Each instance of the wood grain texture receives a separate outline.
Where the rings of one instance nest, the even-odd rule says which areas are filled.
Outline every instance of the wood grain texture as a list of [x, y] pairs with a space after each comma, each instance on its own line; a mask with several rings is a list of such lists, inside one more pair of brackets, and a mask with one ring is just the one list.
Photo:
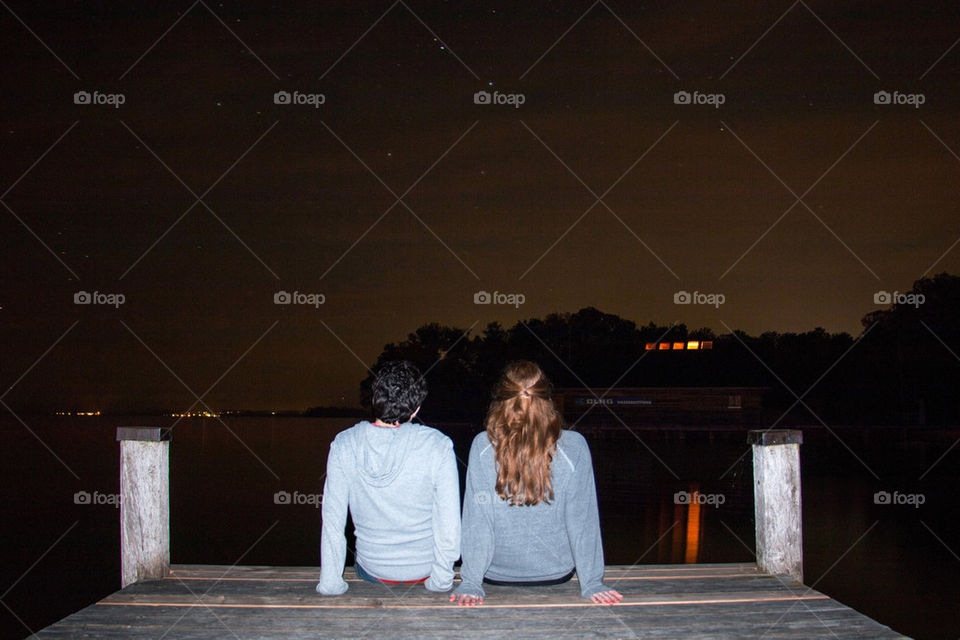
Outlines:
[[169, 441], [145, 441], [128, 439], [121, 441], [120, 449], [121, 525], [121, 585], [125, 587], [140, 580], [161, 578], [167, 574], [170, 566], [169, 487]]
[[701, 565], [607, 566], [605, 583], [625, 594], [622, 604], [598, 607], [581, 598], [576, 579], [564, 585], [530, 588], [488, 586], [484, 605], [467, 609], [448, 603], [448, 595], [428, 592], [420, 585], [379, 585], [358, 580], [349, 567], [344, 576], [351, 588], [344, 596], [321, 597], [313, 591], [320, 571], [314, 567], [269, 567], [194, 565], [174, 565], [166, 578], [135, 583], [39, 632], [40, 638], [177, 638], [201, 640], [212, 638], [498, 638], [506, 636], [525, 638], [899, 638], [903, 636], [818, 592], [788, 578], [764, 574], [751, 564], [713, 564]]
[[769, 445], [753, 444], [753, 459], [757, 563], [761, 570], [768, 573], [788, 576], [802, 582], [803, 576], [802, 509], [800, 459], [799, 444], [777, 444]]

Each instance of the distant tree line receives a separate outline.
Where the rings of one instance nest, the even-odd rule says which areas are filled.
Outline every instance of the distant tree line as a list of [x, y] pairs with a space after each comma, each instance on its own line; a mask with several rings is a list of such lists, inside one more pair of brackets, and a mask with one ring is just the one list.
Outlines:
[[[893, 300], [888, 308], [867, 313], [862, 319], [863, 330], [856, 338], [847, 333], [830, 333], [819, 327], [804, 333], [765, 332], [753, 337], [740, 330], [718, 335], [708, 328], [690, 330], [684, 325], [644, 325], [589, 307], [573, 313], [558, 313], [522, 321], [509, 328], [491, 322], [479, 335], [467, 334], [463, 329], [431, 323], [419, 328], [402, 342], [386, 344], [376, 363], [399, 358], [409, 359], [426, 372], [430, 393], [422, 414], [423, 419], [481, 421], [489, 399], [489, 391], [506, 363], [519, 358], [537, 361], [558, 387], [717, 386], [756, 386], [766, 388], [764, 405], [773, 412], [784, 411], [795, 404], [784, 423], [818, 423], [818, 416], [828, 424], [958, 424], [960, 420], [960, 278], [945, 273], [915, 282], [908, 302]], [[646, 350], [647, 343], [712, 340], [712, 350], [685, 351]], [[361, 382], [361, 402], [368, 408], [371, 376]]]

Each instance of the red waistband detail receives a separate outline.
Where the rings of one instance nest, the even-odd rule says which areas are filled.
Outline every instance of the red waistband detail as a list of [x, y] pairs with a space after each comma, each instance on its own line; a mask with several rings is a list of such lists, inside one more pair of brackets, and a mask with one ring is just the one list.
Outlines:
[[415, 580], [399, 581], [395, 581], [377, 578], [380, 582], [388, 584], [416, 584], [425, 582], [429, 577], [429, 576], [423, 578]]

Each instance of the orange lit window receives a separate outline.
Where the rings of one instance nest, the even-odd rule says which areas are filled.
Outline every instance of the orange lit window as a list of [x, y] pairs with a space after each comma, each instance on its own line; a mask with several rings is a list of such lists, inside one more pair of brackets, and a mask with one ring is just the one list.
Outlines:
[[654, 350], [656, 347], [656, 343], [646, 343], [645, 348], [645, 350]]
[[688, 341], [687, 344], [687, 349], [690, 350], [695, 350], [699, 349], [699, 345], [700, 345], [699, 341]]
[[680, 350], [684, 349], [685, 343], [683, 342], [674, 342], [673, 345], [673, 349], [676, 350]]
[[704, 350], [709, 350], [713, 348], [713, 342], [711, 341], [703, 341], [701, 344], [700, 348]]
[[669, 350], [671, 347], [670, 343], [660, 343], [658, 347], [660, 351], [661, 350]]

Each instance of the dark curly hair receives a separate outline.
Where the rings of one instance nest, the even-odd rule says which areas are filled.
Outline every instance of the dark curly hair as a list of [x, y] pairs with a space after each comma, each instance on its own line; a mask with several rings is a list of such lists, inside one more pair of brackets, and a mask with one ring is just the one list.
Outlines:
[[411, 414], [421, 405], [427, 394], [427, 384], [417, 367], [407, 360], [398, 360], [385, 363], [378, 371], [372, 385], [372, 405], [375, 417], [385, 422], [404, 422], [410, 419]]

